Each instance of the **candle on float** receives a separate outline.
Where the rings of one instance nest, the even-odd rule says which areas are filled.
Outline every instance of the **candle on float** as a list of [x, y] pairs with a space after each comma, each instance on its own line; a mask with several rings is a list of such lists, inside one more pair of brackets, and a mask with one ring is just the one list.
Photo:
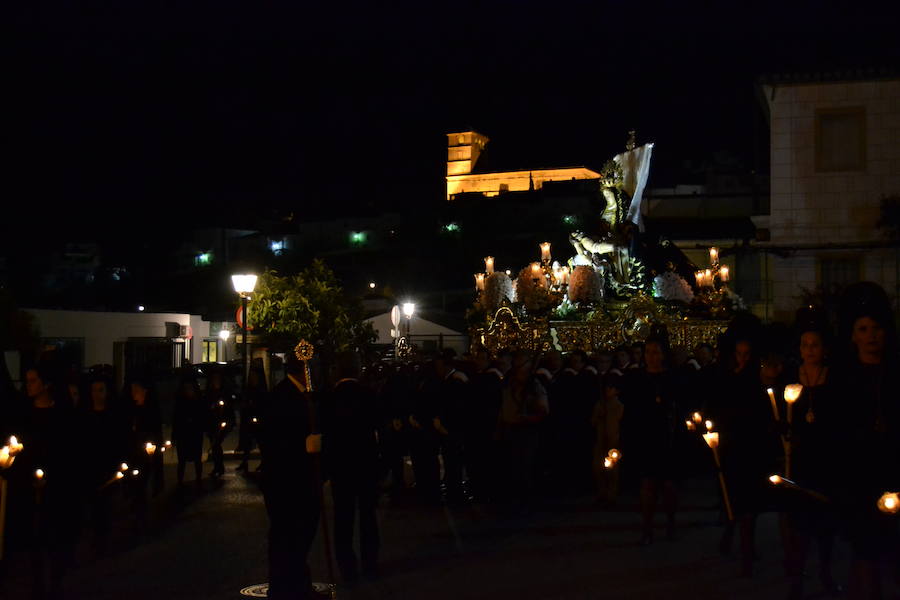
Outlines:
[[485, 287], [485, 273], [474, 273], [475, 285], [476, 291], [484, 291]]
[[45, 474], [43, 470], [39, 468], [35, 470], [35, 477], [38, 481], [43, 480]]
[[550, 242], [544, 242], [540, 244], [541, 254], [541, 260], [545, 262], [549, 262], [551, 258], [551, 246]]
[[713, 275], [711, 269], [706, 269], [704, 272], [704, 285], [708, 287], [713, 287]]
[[767, 393], [770, 399], [771, 407], [772, 407], [773, 415], [776, 421], [780, 420], [780, 418], [776, 400], [775, 397], [773, 388], [767, 388]]
[[494, 257], [489, 256], [484, 258], [485, 266], [485, 271], [487, 275], [494, 274]]
[[703, 287], [704, 283], [703, 281], [704, 273], [702, 270], [699, 270], [695, 272], [695, 278], [697, 287]]
[[710, 247], [709, 252], [710, 260], [711, 264], [716, 265], [719, 260], [719, 249], [716, 247]]
[[896, 492], [885, 492], [878, 501], [878, 507], [880, 511], [889, 514], [897, 514], [900, 510], [900, 495]]
[[570, 271], [568, 266], [564, 266], [561, 268], [562, 280], [561, 284], [568, 285]]
[[704, 421], [701, 413], [699, 412], [694, 412], [692, 416], [692, 418], [693, 422], [698, 424]]
[[532, 279], [540, 279], [543, 275], [542, 270], [540, 264], [536, 263], [531, 263], [531, 273]]
[[719, 275], [722, 282], [726, 282], [729, 281], [729, 275], [730, 275], [728, 266], [721, 266], [719, 269]]

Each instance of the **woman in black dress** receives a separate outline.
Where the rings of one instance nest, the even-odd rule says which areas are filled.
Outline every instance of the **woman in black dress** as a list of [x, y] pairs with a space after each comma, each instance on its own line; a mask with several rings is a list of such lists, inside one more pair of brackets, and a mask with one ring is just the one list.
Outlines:
[[173, 419], [173, 439], [177, 454], [177, 484], [182, 486], [187, 462], [193, 462], [195, 471], [195, 482], [199, 486], [202, 480], [202, 460], [203, 438], [207, 424], [207, 412], [198, 383], [194, 377], [182, 379], [176, 396]]
[[832, 472], [842, 479], [836, 487], [836, 497], [841, 508], [852, 550], [852, 560], [848, 591], [851, 598], [883, 598], [882, 571], [890, 564], [896, 580], [900, 539], [897, 516], [879, 512], [876, 502], [885, 491], [900, 491], [900, 364], [896, 332], [888, 298], [881, 288], [871, 283], [861, 283], [847, 288], [842, 298], [840, 342], [844, 343], [848, 354], [835, 371], [836, 392], [842, 401], [839, 428], [841, 455]]
[[644, 355], [645, 366], [627, 371], [624, 395], [624, 418], [628, 424], [627, 430], [631, 437], [623, 459], [631, 461], [634, 470], [640, 479], [640, 496], [642, 519], [642, 536], [640, 542], [644, 546], [653, 542], [653, 520], [658, 497], [661, 493], [667, 517], [667, 538], [672, 539], [675, 534], [675, 515], [677, 507], [677, 482], [679, 478], [680, 423], [679, 412], [681, 390], [678, 380], [668, 368], [665, 361], [666, 347], [664, 340], [650, 337], [645, 344]]

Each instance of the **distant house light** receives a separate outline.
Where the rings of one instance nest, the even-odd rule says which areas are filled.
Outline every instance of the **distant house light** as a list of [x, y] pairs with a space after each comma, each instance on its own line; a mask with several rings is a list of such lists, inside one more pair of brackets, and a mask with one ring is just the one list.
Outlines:
[[212, 254], [208, 252], [204, 252], [199, 254], [195, 256], [194, 261], [195, 266], [206, 266], [212, 263]]
[[568, 225], [575, 225], [577, 222], [577, 217], [574, 215], [563, 215], [562, 219], [565, 224]]
[[283, 253], [285, 244], [283, 240], [270, 240], [269, 247], [272, 253], [277, 256], [281, 255]]
[[367, 240], [367, 233], [363, 231], [355, 231], [350, 233], [350, 240], [351, 244], [356, 245], [364, 245]]
[[457, 223], [453, 222], [452, 222], [447, 224], [443, 226], [443, 230], [449, 233], [454, 233], [460, 231], [460, 227]]
[[145, 310], [145, 306], [141, 305], [140, 304], [137, 308], [138, 311], [143, 312]]

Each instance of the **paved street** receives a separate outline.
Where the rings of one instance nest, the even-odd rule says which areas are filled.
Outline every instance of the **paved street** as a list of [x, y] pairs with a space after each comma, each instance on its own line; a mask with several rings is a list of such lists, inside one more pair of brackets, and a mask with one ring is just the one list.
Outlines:
[[[600, 511], [587, 497], [539, 510], [527, 517], [504, 518], [487, 514], [481, 507], [423, 507], [412, 501], [392, 503], [385, 495], [378, 514], [382, 533], [382, 578], [375, 582], [363, 582], [354, 589], [339, 588], [339, 599], [378, 599], [511, 598], [522, 599], [648, 598], [753, 598], [784, 597], [786, 592], [776, 515], [767, 515], [760, 520], [757, 545], [761, 556], [755, 579], [738, 579], [738, 560], [721, 558], [716, 551], [720, 528], [714, 524], [717, 515], [713, 482], [693, 481], [684, 494], [679, 541], [659, 541], [648, 547], [638, 547], [639, 525], [635, 494], [625, 494], [618, 510]], [[112, 556], [94, 561], [85, 542], [78, 550], [79, 565], [67, 579], [68, 598], [105, 600], [134, 599], [239, 599], [241, 588], [266, 581], [266, 518], [262, 498], [253, 478], [234, 474], [235, 461], [229, 461], [227, 476], [217, 485], [207, 478], [204, 492], [191, 489], [180, 497], [174, 488], [174, 465], [167, 464], [167, 488], [153, 503], [154, 532], [137, 543], [126, 527], [117, 527]], [[9, 569], [4, 598], [28, 598], [28, 561], [20, 552]], [[323, 582], [327, 574], [319, 542], [312, 556], [313, 578]], [[842, 582], [846, 576], [846, 546], [838, 544], [836, 574]], [[810, 577], [809, 592], [818, 592], [816, 577]], [[118, 523], [127, 523], [127, 514], [118, 514]], [[815, 565], [810, 563], [809, 573], [816, 574]], [[662, 527], [656, 537], [665, 539]]]

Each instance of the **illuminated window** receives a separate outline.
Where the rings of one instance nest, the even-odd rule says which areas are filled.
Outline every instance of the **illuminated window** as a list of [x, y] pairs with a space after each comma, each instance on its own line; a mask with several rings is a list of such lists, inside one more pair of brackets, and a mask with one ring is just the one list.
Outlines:
[[194, 266], [209, 266], [212, 262], [212, 253], [205, 252], [199, 254], [194, 257]]
[[865, 133], [866, 115], [864, 107], [845, 107], [833, 109], [818, 109], [815, 115], [815, 166], [817, 172], [862, 171], [866, 169], [866, 138]]
[[284, 249], [284, 240], [270, 240], [269, 246], [271, 251], [274, 255], [279, 256], [283, 253]]
[[577, 224], [577, 217], [574, 215], [563, 215], [562, 220], [564, 224], [568, 225], [573, 226]]
[[356, 246], [361, 246], [366, 244], [367, 240], [367, 236], [366, 232], [360, 231], [355, 231], [350, 233], [350, 241], [351, 245]]
[[445, 224], [443, 228], [445, 232], [449, 233], [453, 233], [457, 232], [461, 229], [460, 228], [458, 224], [454, 222], [450, 222], [452, 223]]
[[208, 362], [217, 362], [217, 356], [218, 340], [203, 340], [202, 353], [201, 362], [207, 363]]

